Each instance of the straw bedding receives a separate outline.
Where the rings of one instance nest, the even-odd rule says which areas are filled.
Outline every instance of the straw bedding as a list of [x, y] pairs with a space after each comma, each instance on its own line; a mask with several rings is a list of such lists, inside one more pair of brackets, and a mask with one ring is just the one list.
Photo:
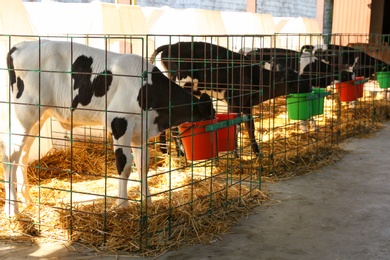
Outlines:
[[[40, 160], [40, 168], [37, 161], [31, 164], [28, 171], [30, 179], [31, 194], [34, 201], [39, 201], [39, 205], [26, 207], [16, 220], [7, 220], [4, 216], [0, 220], [0, 225], [6, 228], [0, 232], [0, 238], [8, 240], [16, 239], [55, 240], [69, 240], [100, 252], [136, 252], [143, 255], [154, 255], [169, 249], [189, 244], [207, 242], [214, 238], [216, 234], [227, 233], [239, 217], [249, 213], [251, 209], [267, 199], [259, 189], [252, 190], [243, 183], [235, 181], [218, 181], [224, 178], [213, 172], [217, 166], [201, 164], [191, 169], [177, 169], [170, 173], [164, 169], [169, 156], [158, 155], [161, 159], [152, 161], [149, 182], [153, 202], [146, 205], [140, 203], [139, 182], [135, 180], [130, 183], [128, 195], [131, 201], [129, 209], [124, 210], [116, 207], [117, 174], [111, 146], [98, 143], [75, 142], [72, 149], [54, 149]], [[152, 150], [151, 157], [157, 157], [157, 151]], [[4, 185], [0, 189], [2, 198], [4, 198]], [[103, 174], [107, 168], [107, 175]]]
[[[66, 240], [83, 245], [98, 252], [135, 252], [142, 255], [154, 255], [189, 244], [209, 242], [220, 234], [227, 233], [231, 227], [240, 217], [250, 213], [252, 208], [267, 200], [267, 196], [259, 189], [260, 181], [276, 181], [307, 173], [326, 165], [331, 164], [340, 159], [345, 151], [338, 148], [337, 144], [352, 136], [369, 134], [379, 129], [381, 121], [388, 120], [390, 116], [390, 106], [387, 100], [361, 101], [354, 107], [345, 106], [338, 108], [336, 102], [331, 102], [323, 116], [316, 118], [317, 126], [304, 133], [299, 130], [299, 122], [290, 122], [285, 115], [285, 100], [278, 99], [273, 102], [267, 102], [258, 107], [263, 116], [256, 120], [256, 131], [261, 142], [262, 158], [255, 158], [250, 151], [250, 146], [243, 133], [240, 143], [239, 159], [228, 153], [217, 160], [204, 161], [198, 164], [191, 164], [184, 159], [160, 154], [151, 144], [151, 154], [150, 175], [148, 181], [151, 190], [153, 202], [141, 203], [139, 192], [139, 182], [135, 172], [131, 176], [129, 186], [130, 209], [123, 210], [116, 208], [115, 199], [117, 191], [117, 176], [114, 157], [111, 145], [100, 142], [74, 143], [72, 149], [54, 149], [39, 161], [31, 164], [28, 171], [30, 180], [32, 199], [40, 203], [26, 208], [16, 220], [9, 220], [3, 216], [0, 220], [0, 224], [3, 228], [0, 232], [0, 238], [8, 240], [38, 239], [45, 240]], [[0, 182], [0, 197], [4, 198], [4, 185]], [[5, 201], [0, 201], [1, 207]]]

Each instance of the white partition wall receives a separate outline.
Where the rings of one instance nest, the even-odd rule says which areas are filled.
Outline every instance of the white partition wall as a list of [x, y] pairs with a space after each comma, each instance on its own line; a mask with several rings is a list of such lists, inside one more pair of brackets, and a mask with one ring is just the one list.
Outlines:
[[[273, 47], [278, 41], [276, 37], [276, 43], [274, 37], [269, 37], [276, 32], [275, 28], [272, 14], [262, 14], [247, 12], [234, 12], [222, 11], [221, 14], [228, 35], [240, 35], [240, 37], [235, 37], [235, 41], [230, 43], [229, 48], [235, 51], [239, 51], [244, 48], [249, 49], [265, 47]], [[246, 35], [250, 37], [241, 37]]]
[[[315, 19], [299, 17], [274, 17], [275, 28], [280, 40], [280, 44], [278, 47], [286, 48], [288, 49], [299, 50], [301, 46], [310, 44], [311, 45], [323, 45], [323, 37], [318, 35], [322, 33], [321, 32], [317, 20]], [[296, 36], [300, 34], [303, 36]], [[310, 36], [311, 33], [314, 36]]]
[[[224, 24], [220, 12], [218, 11], [195, 9], [190, 8], [186, 9], [160, 8], [161, 9], [151, 8], [142, 8], [148, 24], [150, 33], [157, 35], [167, 35], [167, 37], [156, 37], [155, 44], [156, 47], [166, 44], [181, 41], [188, 41], [192, 40], [205, 41], [210, 41], [210, 39], [206, 39], [205, 35], [226, 35], [225, 25]], [[216, 44], [223, 46], [227, 44], [223, 37], [218, 37], [211, 41]], [[170, 37], [170, 35], [175, 35], [175, 37]], [[198, 35], [203, 35], [202, 37]]]
[[[31, 40], [36, 32], [29, 16], [22, 2], [18, 0], [1, 0], [0, 17], [0, 69], [0, 82], [2, 82], [1, 86], [0, 95], [1, 127], [1, 133], [4, 134], [8, 133], [7, 127], [10, 121], [9, 108], [9, 85], [6, 67], [6, 56], [11, 47], [15, 44], [22, 41]], [[40, 135], [43, 138], [37, 138], [31, 149], [30, 156], [30, 160], [37, 159], [39, 153], [42, 155], [47, 153], [52, 147], [52, 143], [50, 139], [44, 137], [50, 137], [51, 130], [50, 125], [47, 123], [43, 125]], [[8, 35], [12, 35], [21, 35], [19, 36], [6, 37]]]

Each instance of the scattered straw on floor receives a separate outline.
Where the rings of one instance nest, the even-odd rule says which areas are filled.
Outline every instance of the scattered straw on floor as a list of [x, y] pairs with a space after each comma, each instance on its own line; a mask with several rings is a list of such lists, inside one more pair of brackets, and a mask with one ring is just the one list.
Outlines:
[[[212, 177], [209, 167], [203, 166], [190, 170], [177, 170], [171, 173], [159, 173], [155, 170], [151, 171], [150, 184], [153, 202], [146, 206], [141, 203], [138, 190], [139, 184], [136, 180], [130, 183], [128, 195], [132, 201], [128, 209], [119, 209], [116, 205], [117, 187], [116, 170], [113, 165], [113, 158], [111, 150], [102, 145], [76, 143], [72, 149], [54, 149], [39, 161], [32, 164], [29, 169], [32, 199], [41, 203], [24, 208], [17, 220], [9, 220], [4, 217], [0, 219], [0, 225], [5, 228], [0, 233], [3, 239], [29, 238], [36, 239], [39, 234], [43, 240], [61, 240], [66, 241], [69, 236], [72, 242], [77, 243], [99, 252], [136, 252], [143, 255], [155, 255], [171, 248], [177, 248], [184, 245], [210, 241], [216, 235], [227, 232], [239, 217], [249, 213], [253, 207], [266, 200], [266, 196], [258, 189], [250, 190], [249, 186], [237, 181], [225, 181], [220, 182]], [[107, 174], [103, 173], [107, 168]], [[5, 190], [1, 190], [2, 196]]]
[[[241, 158], [225, 156], [204, 164], [190, 166], [184, 158], [177, 158], [159, 153], [151, 148], [151, 169], [148, 181], [151, 189], [153, 203], [144, 204], [140, 202], [139, 189], [139, 182], [134, 174], [130, 178], [128, 196], [131, 201], [129, 209], [124, 210], [116, 208], [115, 199], [117, 192], [117, 176], [114, 157], [110, 144], [94, 143], [74, 143], [72, 149], [54, 149], [39, 161], [31, 164], [29, 171], [32, 198], [40, 204], [24, 208], [18, 219], [9, 220], [5, 217], [0, 218], [0, 238], [8, 240], [38, 239], [49, 240], [69, 240], [99, 252], [136, 252], [142, 255], [157, 255], [169, 249], [175, 249], [189, 244], [209, 242], [219, 234], [226, 233], [237, 220], [267, 198], [258, 188], [260, 181], [277, 181], [308, 173], [342, 158], [344, 151], [338, 148], [337, 144], [352, 136], [369, 134], [380, 129], [380, 122], [390, 118], [390, 106], [387, 100], [371, 101], [363, 101], [352, 107], [345, 106], [337, 113], [337, 103], [325, 108], [326, 114], [316, 119], [317, 125], [303, 134], [299, 129], [299, 122], [290, 122], [285, 116], [285, 103], [277, 100], [273, 103], [262, 104], [261, 111], [268, 111], [268, 115], [256, 121], [256, 131], [261, 141], [262, 158], [256, 158], [250, 155], [250, 147], [245, 139], [240, 144], [246, 147], [241, 152]], [[0, 182], [0, 197], [4, 198], [4, 185]]]

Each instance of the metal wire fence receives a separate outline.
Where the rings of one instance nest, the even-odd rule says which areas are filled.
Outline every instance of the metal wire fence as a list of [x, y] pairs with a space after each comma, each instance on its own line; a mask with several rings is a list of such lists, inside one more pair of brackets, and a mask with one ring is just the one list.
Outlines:
[[[387, 71], [389, 60], [388, 35], [278, 35], [238, 35], [226, 36], [204, 35], [66, 35], [56, 36], [0, 35], [1, 53], [5, 56], [14, 51], [12, 46], [23, 41], [38, 41], [35, 53], [31, 50], [22, 58], [9, 56], [0, 64], [1, 80], [4, 84], [1, 95], [3, 164], [0, 180], [1, 206], [11, 214], [15, 203], [20, 204], [17, 216], [1, 215], [1, 239], [16, 239], [25, 237], [76, 242], [98, 251], [117, 251], [152, 255], [188, 244], [210, 241], [216, 234], [227, 232], [238, 218], [266, 199], [261, 187], [262, 181], [273, 181], [307, 173], [340, 158], [339, 143], [347, 138], [375, 131], [389, 115]], [[118, 174], [121, 157], [117, 155], [116, 134], [109, 119], [112, 113], [134, 117], [134, 138], [147, 138], [147, 142], [134, 142], [120, 146], [144, 155], [139, 166], [133, 164], [125, 199], [118, 195], [118, 184], [125, 178]], [[161, 81], [165, 91], [157, 92], [152, 88], [144, 93], [146, 100], [157, 95], [157, 101], [169, 97], [169, 106], [160, 108], [167, 112], [166, 117], [155, 119], [156, 107], [149, 107], [144, 112], [136, 101], [143, 86], [152, 85], [148, 77], [155, 75], [143, 67], [148, 60], [156, 65], [169, 81]], [[82, 90], [75, 87], [76, 75], [86, 76], [90, 85], [97, 78], [102, 77], [105, 91], [102, 95], [93, 94], [91, 100], [98, 105], [84, 104], [74, 106], [75, 98]], [[200, 92], [208, 92], [212, 98], [216, 114], [215, 119], [191, 122]], [[181, 98], [172, 93], [178, 83], [191, 98], [192, 112], [186, 114], [187, 122], [180, 122], [178, 129], [171, 128], [180, 113], [186, 113], [184, 108], [177, 105]], [[30, 150], [30, 158], [15, 159], [17, 140], [29, 135], [34, 142]], [[82, 55], [104, 61], [103, 65], [90, 65], [90, 70], [76, 71], [75, 61]], [[164, 120], [165, 138], [151, 137], [144, 133], [156, 124], [156, 120]], [[30, 189], [31, 201], [27, 206], [23, 204], [23, 196], [12, 198], [12, 182], [20, 193]], [[31, 120], [42, 127], [38, 132], [22, 132], [17, 126]], [[133, 56], [116, 56], [110, 53], [135, 54], [143, 58], [139, 70], [130, 70]], [[44, 44], [45, 40], [68, 43], [67, 47], [50, 49]], [[77, 50], [78, 43], [102, 50], [97, 54], [81, 47], [84, 53]], [[147, 179], [141, 175], [146, 157], [150, 157]], [[115, 203], [119, 200], [129, 201], [128, 207], [122, 208]], [[102, 124], [96, 123], [90, 113], [99, 114]], [[27, 172], [29, 183], [24, 183], [23, 171]], [[114, 110], [110, 105], [118, 100], [129, 100], [117, 103]], [[149, 195], [145, 189], [145, 181], [150, 188]], [[29, 94], [32, 98], [27, 101], [23, 98]], [[44, 113], [51, 116], [44, 122]], [[30, 113], [37, 118], [23, 116]], [[159, 47], [165, 45], [159, 52], [154, 52]], [[138, 110], [127, 109], [139, 106]]]

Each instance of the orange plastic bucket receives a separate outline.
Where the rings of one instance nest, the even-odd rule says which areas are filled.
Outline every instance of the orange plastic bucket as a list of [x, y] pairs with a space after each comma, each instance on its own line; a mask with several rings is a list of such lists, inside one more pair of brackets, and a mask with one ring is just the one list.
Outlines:
[[205, 132], [207, 125], [218, 123], [218, 119], [213, 119], [211, 120], [206, 120], [198, 122], [182, 123], [184, 124], [179, 125], [179, 131], [185, 152], [186, 158], [193, 161], [196, 160], [200, 160], [212, 158], [218, 156], [217, 143], [217, 132], [215, 131]]
[[[232, 125], [227, 127], [222, 128], [217, 131], [218, 135], [218, 150], [219, 152], [235, 150], [236, 146], [236, 125]], [[216, 116], [219, 122], [228, 120], [233, 119], [237, 117], [237, 113], [231, 113], [227, 114], [216, 114]]]
[[363, 97], [363, 88], [364, 84], [354, 84], [355, 81], [359, 81], [364, 79], [364, 77], [356, 77], [356, 79], [352, 81], [351, 81], [336, 83], [336, 87], [338, 94], [339, 92], [340, 100], [343, 102], [353, 101], [359, 98]]

